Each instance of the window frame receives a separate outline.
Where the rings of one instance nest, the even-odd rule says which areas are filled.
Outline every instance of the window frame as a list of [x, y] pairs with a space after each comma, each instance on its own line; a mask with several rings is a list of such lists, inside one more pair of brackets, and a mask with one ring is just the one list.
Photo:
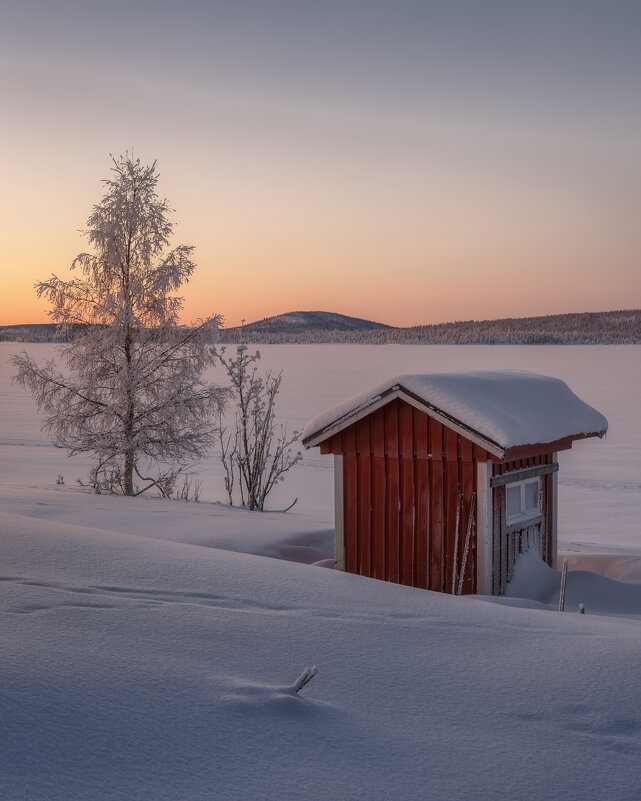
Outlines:
[[[524, 523], [528, 523], [538, 518], [542, 515], [542, 485], [540, 476], [537, 476], [515, 481], [506, 484], [505, 506], [506, 523], [509, 527]], [[508, 492], [517, 488], [519, 489], [520, 497], [519, 509], [518, 513], [512, 512], [511, 515], [508, 511]], [[536, 483], [537, 487], [537, 501], [535, 506], [528, 507], [526, 504], [526, 486]]]

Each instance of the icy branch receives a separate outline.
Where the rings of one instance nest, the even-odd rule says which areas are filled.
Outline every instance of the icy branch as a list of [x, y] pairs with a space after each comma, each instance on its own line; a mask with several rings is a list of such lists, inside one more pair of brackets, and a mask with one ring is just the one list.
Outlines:
[[315, 664], [311, 667], [307, 667], [301, 674], [295, 682], [291, 685], [291, 689], [296, 693], [300, 692], [300, 690], [319, 672]]

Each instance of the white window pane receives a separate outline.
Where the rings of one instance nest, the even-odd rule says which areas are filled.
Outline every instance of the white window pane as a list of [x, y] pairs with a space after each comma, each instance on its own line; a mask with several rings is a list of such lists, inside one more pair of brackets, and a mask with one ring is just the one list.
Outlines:
[[517, 516], [521, 513], [521, 488], [519, 483], [514, 485], [508, 485], [506, 489], [506, 504], [508, 517]]
[[538, 510], [539, 506], [539, 484], [538, 479], [534, 481], [525, 482], [525, 508], [527, 511]]

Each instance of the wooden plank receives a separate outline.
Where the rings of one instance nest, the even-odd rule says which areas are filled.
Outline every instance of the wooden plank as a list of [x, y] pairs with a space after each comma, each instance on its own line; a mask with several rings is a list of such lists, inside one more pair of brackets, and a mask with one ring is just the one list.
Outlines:
[[356, 430], [354, 424], [342, 432], [342, 441], [343, 453], [355, 455], [357, 451], [356, 448]]
[[[445, 565], [444, 569], [445, 591], [451, 594], [455, 567], [457, 509], [459, 505], [459, 461], [446, 461], [445, 466], [445, 545], [444, 549]], [[462, 523], [459, 516], [459, 528], [458, 535], [459, 539], [458, 560], [460, 564], [460, 545], [462, 538]]]
[[490, 482], [492, 487], [504, 485], [532, 478], [539, 476], [543, 476], [558, 471], [559, 467], [557, 462], [557, 464], [542, 465], [538, 466], [519, 469], [504, 473], [502, 475], [493, 477]]
[[356, 450], [359, 455], [364, 455], [369, 456], [370, 452], [370, 418], [364, 418], [364, 419], [355, 424], [356, 438]]
[[[558, 473], [553, 473], [550, 478], [548, 508], [549, 512], [548, 523], [548, 536], [549, 540], [548, 559], [548, 564], [555, 569], [557, 568], [558, 518]], [[552, 456], [553, 461], [557, 460], [558, 456], [555, 452]]]
[[443, 459], [443, 427], [440, 422], [430, 418], [429, 426], [430, 446], [431, 459], [439, 461]]
[[547, 507], [546, 503], [547, 489], [546, 484], [548, 480], [548, 477], [543, 477], [541, 481], [540, 491], [541, 493], [541, 505], [542, 514], [537, 528], [539, 533], [539, 541], [538, 543], [539, 553], [543, 561], [547, 562], [548, 545], [547, 538]]
[[444, 591], [444, 578], [443, 574], [444, 534], [443, 527], [444, 521], [443, 508], [444, 498], [443, 493], [444, 477], [444, 463], [440, 460], [430, 462], [430, 473], [429, 520], [430, 524], [429, 531], [429, 590]]
[[530, 537], [529, 547], [536, 547], [540, 556], [543, 558], [543, 553], [545, 545], [544, 541], [546, 525], [544, 517], [539, 524], [532, 526]]
[[413, 407], [404, 402], [399, 401], [399, 442], [400, 456], [406, 459], [411, 459], [414, 453], [413, 420]]
[[384, 457], [372, 457], [372, 534], [373, 538], [372, 557], [373, 562], [371, 575], [378, 579], [384, 580], [386, 576], [386, 518], [387, 508], [386, 485], [386, 466]]
[[387, 555], [386, 564], [387, 572], [386, 579], [397, 584], [400, 576], [399, 551], [399, 459], [395, 457], [387, 457], [386, 515], [387, 529]]
[[428, 473], [429, 465], [427, 458], [416, 459], [415, 468], [415, 553], [413, 585], [424, 589], [428, 588], [428, 539], [429, 535], [428, 526], [429, 522], [428, 517], [429, 510], [428, 506], [429, 492], [428, 485], [429, 477]]
[[358, 456], [358, 571], [360, 575], [371, 577], [371, 554], [372, 542], [371, 519], [371, 460], [368, 454]]
[[443, 442], [444, 458], [448, 461], [454, 462], [458, 460], [458, 436], [455, 431], [444, 426], [443, 433]]
[[372, 414], [370, 427], [371, 447], [371, 452], [374, 457], [384, 457], [385, 453], [385, 437], [384, 412], [382, 408]]
[[505, 577], [505, 584], [511, 580], [516, 557], [517, 553], [515, 547], [515, 539], [520, 533], [516, 531], [507, 531], [507, 567]]
[[410, 586], [413, 584], [414, 566], [414, 480], [414, 458], [402, 458], [401, 463], [401, 478], [400, 495], [401, 499], [400, 518], [400, 583]]
[[487, 460], [475, 462], [476, 472], [475, 489], [477, 494], [476, 531], [476, 551], [475, 555], [476, 573], [475, 587], [477, 593], [485, 595], [491, 594], [492, 582], [491, 566], [492, 560], [492, 514], [491, 491], [489, 487], [489, 475], [491, 471], [491, 464]]
[[428, 418], [426, 414], [413, 407], [414, 452], [416, 459], [426, 459], [428, 454]]
[[552, 567], [553, 555], [552, 529], [553, 527], [553, 510], [552, 506], [553, 500], [553, 495], [552, 484], [554, 479], [552, 475], [548, 475], [543, 478], [542, 483], [542, 507], [544, 519], [544, 523], [542, 527], [542, 559]]
[[459, 435], [459, 457], [462, 462], [472, 462], [473, 456], [473, 443], [468, 439]]
[[384, 408], [385, 414], [385, 451], [386, 455], [395, 458], [399, 456], [399, 438], [398, 415], [398, 401], [394, 400]]
[[492, 565], [491, 572], [492, 578], [491, 595], [500, 595], [502, 592], [501, 588], [503, 577], [503, 560], [505, 548], [503, 533], [505, 524], [504, 518], [505, 498], [505, 486], [500, 486], [491, 490], [492, 498]]
[[344, 499], [344, 517], [345, 525], [344, 532], [345, 554], [345, 568], [347, 572], [358, 573], [358, 545], [357, 534], [358, 518], [357, 495], [358, 482], [357, 469], [357, 457], [353, 454], [344, 454], [343, 461], [344, 485], [345, 490]]
[[345, 490], [343, 464], [343, 457], [341, 453], [334, 455], [334, 493], [335, 515], [335, 551], [336, 569], [344, 571], [345, 567]]
[[496, 488], [501, 498], [499, 521], [500, 519], [500, 528], [499, 533], [500, 541], [499, 594], [503, 595], [505, 591], [509, 566], [509, 548], [506, 518], [506, 491], [504, 487]]

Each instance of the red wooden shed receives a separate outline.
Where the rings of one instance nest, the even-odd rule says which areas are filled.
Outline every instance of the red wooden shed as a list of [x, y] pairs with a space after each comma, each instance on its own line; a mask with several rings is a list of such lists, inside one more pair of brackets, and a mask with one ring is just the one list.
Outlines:
[[454, 594], [503, 594], [519, 553], [534, 547], [551, 567], [556, 566], [556, 540], [558, 451], [571, 448], [576, 439], [604, 435], [608, 424], [604, 416], [581, 400], [559, 379], [518, 371], [506, 371], [398, 376], [319, 415], [304, 428], [302, 441], [306, 448], [320, 446], [322, 453], [335, 455], [336, 568], [383, 580]]

